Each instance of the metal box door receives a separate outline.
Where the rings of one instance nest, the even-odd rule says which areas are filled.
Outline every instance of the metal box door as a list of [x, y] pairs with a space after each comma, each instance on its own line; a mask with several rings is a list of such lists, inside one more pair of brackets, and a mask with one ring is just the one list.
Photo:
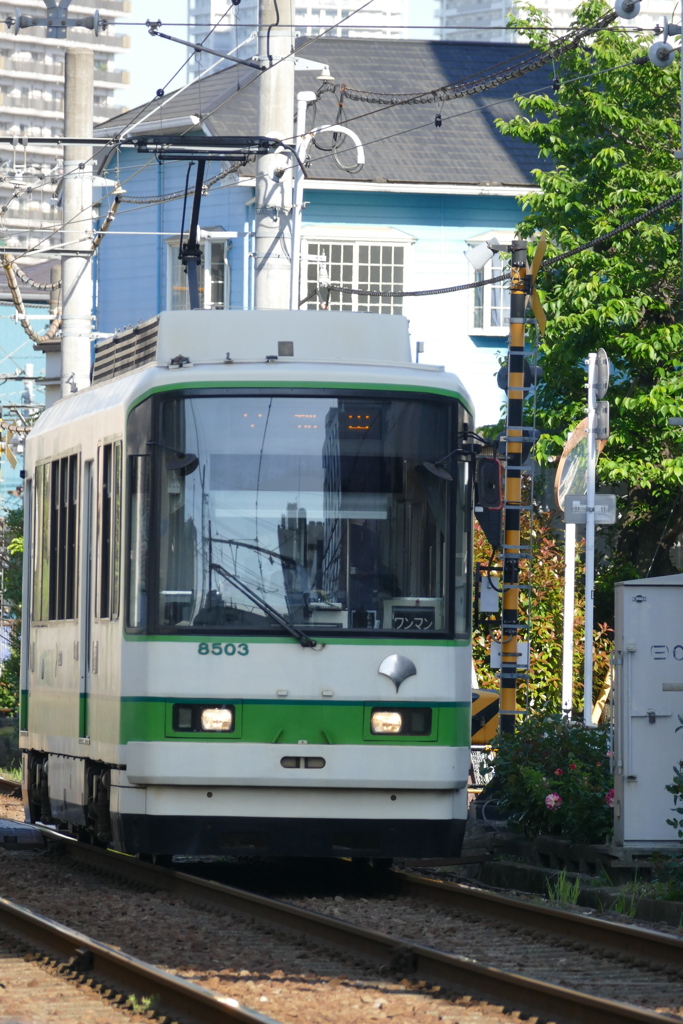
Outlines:
[[615, 588], [615, 840], [618, 845], [679, 843], [676, 831], [665, 822], [672, 816], [673, 798], [664, 788], [673, 780], [673, 766], [683, 761], [683, 732], [675, 733], [679, 714], [683, 715], [683, 575], [618, 583]]

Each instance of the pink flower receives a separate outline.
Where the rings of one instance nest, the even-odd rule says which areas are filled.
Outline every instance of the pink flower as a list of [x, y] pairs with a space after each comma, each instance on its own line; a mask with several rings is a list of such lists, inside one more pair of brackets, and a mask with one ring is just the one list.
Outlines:
[[570, 763], [569, 767], [571, 770], [575, 770], [576, 768], [576, 764], [574, 763]]
[[614, 790], [612, 787], [605, 795], [605, 801], [608, 807], [612, 808], [614, 805], [615, 793], [614, 795]]
[[562, 769], [559, 768], [553, 773], [557, 776], [562, 776], [564, 773]]
[[553, 810], [558, 808], [562, 803], [562, 799], [560, 795], [556, 793], [549, 793], [545, 798], [545, 804], [548, 809]]

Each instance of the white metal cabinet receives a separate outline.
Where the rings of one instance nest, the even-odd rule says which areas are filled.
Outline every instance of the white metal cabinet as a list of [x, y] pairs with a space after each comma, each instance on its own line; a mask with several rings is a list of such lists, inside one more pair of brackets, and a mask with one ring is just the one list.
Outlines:
[[676, 733], [679, 714], [683, 714], [683, 579], [682, 575], [617, 583], [615, 591], [615, 841], [619, 846], [662, 845], [679, 842], [676, 831], [665, 822], [672, 816], [673, 797], [664, 789], [673, 779], [673, 766], [683, 761], [683, 731]]

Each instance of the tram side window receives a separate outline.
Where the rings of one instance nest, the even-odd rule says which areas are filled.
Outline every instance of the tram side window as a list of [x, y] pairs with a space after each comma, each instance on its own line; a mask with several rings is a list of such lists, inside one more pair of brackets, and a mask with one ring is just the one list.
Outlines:
[[79, 480], [80, 456], [75, 454], [36, 467], [35, 535], [33, 597], [33, 617], [35, 621], [75, 619], [78, 585], [77, 563], [79, 502]]
[[122, 443], [118, 441], [101, 446], [99, 452], [99, 507], [98, 554], [99, 577], [97, 595], [97, 617], [116, 619], [119, 614], [120, 580], [121, 520]]

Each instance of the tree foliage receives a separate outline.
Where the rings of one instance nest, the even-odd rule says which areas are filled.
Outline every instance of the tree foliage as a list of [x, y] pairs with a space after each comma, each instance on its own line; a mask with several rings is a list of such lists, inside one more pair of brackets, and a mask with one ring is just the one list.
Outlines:
[[[680, 206], [675, 205], [596, 246], [540, 272], [537, 284], [549, 321], [542, 347], [544, 378], [537, 390], [537, 409], [545, 430], [537, 451], [542, 460], [559, 453], [567, 432], [585, 416], [586, 356], [602, 346], [614, 364], [609, 396], [611, 407], [611, 437], [598, 464], [599, 478], [621, 492], [621, 520], [616, 553], [622, 576], [675, 572], [667, 553], [683, 527], [683, 430], [668, 426], [667, 418], [683, 415]], [[603, 235], [681, 191], [681, 163], [674, 155], [680, 144], [680, 67], [656, 68], [646, 59], [652, 36], [634, 36], [620, 21], [593, 36], [589, 46], [570, 51], [556, 62], [555, 91], [517, 98], [524, 114], [498, 125], [503, 133], [536, 146], [545, 165], [534, 172], [540, 191], [524, 197], [523, 236], [546, 230], [549, 240], [547, 259]], [[541, 30], [545, 18], [531, 6], [516, 23], [540, 50], [548, 46], [553, 34]], [[589, 25], [611, 8], [604, 0], [585, 0], [574, 13], [575, 24]]]
[[12, 620], [10, 635], [10, 655], [2, 664], [0, 672], [0, 709], [14, 713], [18, 710], [19, 698], [20, 654], [22, 593], [23, 533], [23, 508], [10, 510], [6, 513], [4, 534], [5, 550], [0, 553], [4, 563], [4, 599]]
[[[536, 511], [531, 536], [533, 555], [532, 563], [522, 562], [520, 570], [521, 597], [520, 601], [521, 621], [525, 621], [531, 600], [530, 642], [531, 646], [529, 681], [519, 686], [518, 705], [529, 710], [557, 713], [562, 709], [562, 672], [565, 560], [549, 514]], [[573, 708], [578, 712], [583, 708], [584, 604], [584, 573], [582, 564], [577, 562], [575, 584], [575, 612], [573, 632]], [[499, 639], [499, 622], [480, 618], [473, 628], [473, 657], [480, 686], [497, 688], [500, 681], [489, 665], [492, 639]], [[594, 702], [599, 695], [608, 672], [611, 647], [611, 631], [606, 624], [600, 624], [594, 631], [593, 696]], [[490, 556], [490, 547], [481, 530], [477, 525], [474, 540], [474, 561], [486, 565]]]

